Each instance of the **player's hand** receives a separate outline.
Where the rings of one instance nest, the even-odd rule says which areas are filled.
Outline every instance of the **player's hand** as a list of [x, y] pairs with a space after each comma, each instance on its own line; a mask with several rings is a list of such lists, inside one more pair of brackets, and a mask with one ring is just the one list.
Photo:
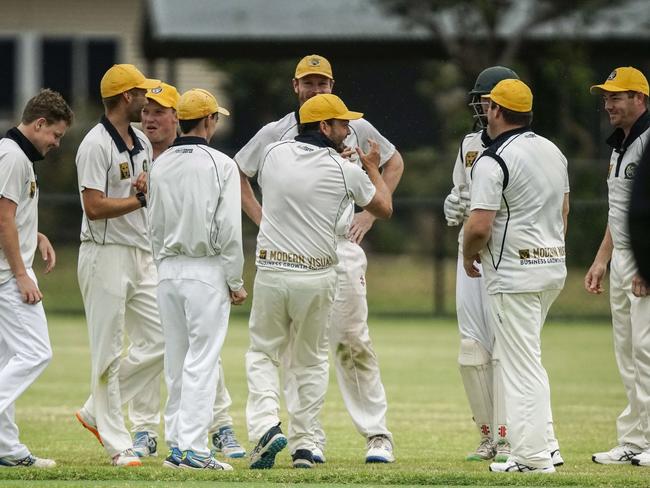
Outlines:
[[636, 272], [632, 280], [632, 293], [637, 297], [643, 297], [648, 296], [650, 289], [647, 282]]
[[355, 214], [346, 237], [351, 241], [357, 244], [360, 244], [366, 234], [372, 227], [377, 218], [365, 210], [356, 214]]
[[590, 268], [585, 276], [584, 281], [584, 286], [587, 292], [594, 294], [600, 294], [604, 291], [602, 287], [602, 280], [606, 272], [606, 265], [598, 262], [594, 262]]
[[243, 286], [242, 288], [236, 291], [232, 291], [231, 289], [230, 293], [231, 303], [234, 305], [241, 305], [245, 301], [247, 297], [247, 293]]
[[35, 304], [41, 301], [43, 296], [41, 292], [35, 282], [26, 274], [16, 277], [17, 285], [23, 301], [28, 304]]
[[479, 269], [474, 263], [480, 263], [480, 256], [477, 254], [473, 256], [463, 256], [463, 266], [467, 275], [472, 278], [477, 278], [482, 276]]
[[37, 240], [38, 248], [42, 257], [46, 264], [45, 271], [46, 274], [53, 270], [56, 264], [56, 255], [54, 249], [49, 240], [43, 233], [37, 233]]
[[133, 184], [137, 192], [147, 193], [147, 173], [143, 171], [138, 176], [136, 180]]
[[462, 224], [465, 218], [469, 217], [470, 203], [470, 195], [466, 185], [462, 183], [461, 185], [453, 187], [451, 193], [446, 198], [443, 205], [443, 209], [448, 226], [457, 226]]
[[356, 155], [356, 151], [352, 148], [348, 146], [344, 146], [342, 151], [338, 154], [342, 157], [346, 159], [352, 159], [353, 156]]
[[358, 155], [365, 170], [379, 170], [380, 159], [379, 144], [372, 139], [367, 139], [370, 147], [368, 153], [364, 153], [362, 149], [359, 147], [355, 148]]

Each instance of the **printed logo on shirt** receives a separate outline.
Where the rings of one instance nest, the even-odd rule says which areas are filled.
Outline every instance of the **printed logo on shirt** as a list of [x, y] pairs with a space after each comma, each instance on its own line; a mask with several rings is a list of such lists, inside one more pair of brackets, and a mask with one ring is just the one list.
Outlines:
[[148, 172], [148, 160], [144, 160], [143, 163], [143, 170], [144, 172]]
[[468, 168], [472, 167], [477, 158], [478, 154], [478, 151], [468, 151], [465, 156], [465, 166]]
[[259, 254], [259, 258], [262, 259], [266, 259], [267, 257], [267, 251], [265, 250], [260, 250]]
[[33, 199], [35, 197], [37, 186], [36, 181], [31, 181], [30, 184], [30, 193], [29, 197]]
[[624, 171], [625, 179], [634, 179], [635, 173], [636, 173], [637, 163], [629, 163], [626, 167]]
[[566, 251], [564, 246], [559, 246], [557, 247], [525, 249], [520, 249], [518, 252], [520, 261], [520, 265], [529, 265], [546, 264], [561, 263], [565, 262]]
[[122, 180], [129, 179], [130, 177], [130, 171], [129, 166], [127, 162], [124, 162], [119, 164], [120, 175], [120, 179]]
[[329, 256], [323, 257], [315, 257], [305, 256], [290, 252], [273, 250], [260, 250], [258, 257], [258, 264], [277, 266], [287, 268], [317, 270], [328, 268], [332, 266], [333, 262]]

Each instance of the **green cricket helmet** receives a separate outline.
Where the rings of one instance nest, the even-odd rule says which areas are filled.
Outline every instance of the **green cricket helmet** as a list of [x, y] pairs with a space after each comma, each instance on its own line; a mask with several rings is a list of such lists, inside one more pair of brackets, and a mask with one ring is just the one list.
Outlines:
[[477, 77], [473, 88], [469, 93], [471, 98], [469, 105], [473, 110], [475, 123], [479, 128], [484, 129], [487, 125], [487, 117], [483, 110], [481, 102], [481, 96], [490, 93], [493, 87], [502, 80], [509, 79], [519, 79], [518, 75], [512, 70], [506, 67], [500, 66], [493, 66], [483, 70]]

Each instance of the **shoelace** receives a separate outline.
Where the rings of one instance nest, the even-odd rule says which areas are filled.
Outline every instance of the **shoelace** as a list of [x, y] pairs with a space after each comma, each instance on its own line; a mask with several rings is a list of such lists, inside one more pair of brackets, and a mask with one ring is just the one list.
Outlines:
[[374, 448], [390, 450], [390, 444], [387, 438], [386, 438], [382, 436], [376, 436], [371, 438], [368, 442], [368, 448], [370, 449], [374, 449]]
[[240, 447], [236, 440], [233, 430], [229, 429], [223, 429], [219, 434], [219, 436], [222, 446], [230, 448]]

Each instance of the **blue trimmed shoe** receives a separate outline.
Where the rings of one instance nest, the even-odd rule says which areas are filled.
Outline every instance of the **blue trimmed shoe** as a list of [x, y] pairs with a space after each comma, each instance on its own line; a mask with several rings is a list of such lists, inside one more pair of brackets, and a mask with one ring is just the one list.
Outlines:
[[157, 441], [155, 437], [151, 436], [149, 432], [145, 431], [136, 432], [134, 438], [133, 449], [138, 457], [143, 457], [150, 456], [154, 457], [158, 456], [157, 449]]
[[226, 463], [222, 463], [212, 456], [202, 457], [197, 455], [191, 450], [187, 450], [183, 452], [183, 456], [178, 468], [189, 469], [198, 470], [202, 469], [215, 470], [222, 470], [226, 471], [233, 470], [232, 466]]
[[17, 459], [13, 459], [6, 457], [0, 458], [0, 468], [23, 468], [27, 467], [36, 468], [52, 468], [56, 466], [56, 462], [54, 460], [36, 457], [31, 454], [23, 458]]
[[163, 463], [163, 467], [171, 468], [174, 469], [178, 468], [182, 460], [183, 454], [178, 447], [174, 447], [170, 449], [170, 450], [168, 455]]
[[246, 454], [245, 449], [240, 445], [235, 436], [235, 434], [231, 426], [225, 426], [220, 428], [217, 432], [213, 433], [211, 437], [214, 448], [214, 453], [220, 452], [225, 456], [229, 458], [243, 458]]
[[275, 457], [280, 451], [286, 447], [287, 443], [287, 439], [282, 432], [280, 428], [280, 422], [277, 425], [270, 428], [261, 438], [253, 450], [250, 455], [251, 462], [250, 469], [269, 469], [273, 467], [275, 461]]

